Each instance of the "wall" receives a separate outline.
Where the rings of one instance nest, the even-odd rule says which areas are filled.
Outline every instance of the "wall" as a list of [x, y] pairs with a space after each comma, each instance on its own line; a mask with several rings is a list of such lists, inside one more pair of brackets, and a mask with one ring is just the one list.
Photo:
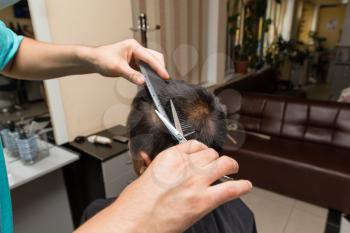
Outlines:
[[345, 46], [350, 46], [350, 4], [347, 4], [346, 13], [346, 15], [344, 21], [343, 31], [341, 36], [340, 45]]
[[[130, 103], [137, 90], [135, 86], [120, 78], [111, 79], [102, 77], [96, 74], [88, 74], [90, 75], [72, 76], [63, 78], [59, 80], [60, 92], [62, 99], [67, 129], [68, 139], [72, 140], [79, 135], [87, 135], [118, 124], [125, 124], [128, 113], [130, 109]], [[105, 0], [101, 1], [87, 0], [46, 0], [46, 11], [52, 42], [62, 44], [81, 44], [85, 45], [96, 46], [116, 42], [133, 37], [129, 29], [132, 25], [131, 2], [123, 0]], [[56, 106], [50, 106], [51, 109]]]
[[315, 3], [316, 4], [321, 5], [325, 5], [338, 4], [342, 1], [340, 0], [309, 0]]
[[338, 6], [321, 6], [319, 12], [318, 27], [317, 31], [319, 36], [327, 38], [327, 42], [326, 40], [324, 44], [327, 48], [333, 48], [339, 44], [340, 37], [343, 29], [345, 27], [343, 27], [346, 11], [346, 5], [340, 5]]
[[310, 2], [304, 2], [302, 12], [302, 16], [299, 25], [299, 31], [298, 40], [299, 40], [306, 44], [310, 44], [312, 42], [309, 36], [309, 32], [310, 32], [312, 28], [312, 24], [314, 19], [314, 15], [316, 10], [316, 6], [314, 3]]

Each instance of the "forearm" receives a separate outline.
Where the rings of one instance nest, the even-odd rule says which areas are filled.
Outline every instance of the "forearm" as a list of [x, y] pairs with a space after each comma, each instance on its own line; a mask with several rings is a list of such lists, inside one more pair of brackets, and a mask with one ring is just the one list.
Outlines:
[[98, 73], [106, 77], [123, 77], [136, 84], [140, 85], [144, 83], [143, 75], [138, 71], [138, 67], [135, 65], [137, 60], [141, 60], [147, 63], [164, 79], [168, 79], [169, 75], [166, 71], [162, 54], [152, 50], [143, 47], [136, 41], [131, 39], [108, 45], [98, 47], [94, 47], [67, 45], [56, 45], [40, 42], [25, 37], [18, 50], [16, 55], [6, 67], [2, 73], [10, 77], [29, 80], [39, 80], [55, 78], [71, 75], [93, 73]]
[[[135, 232], [136, 227], [138, 219], [133, 220], [135, 221], [130, 221], [126, 217], [130, 214], [123, 211], [115, 205], [117, 203], [113, 203], [112, 205], [106, 208], [97, 214], [92, 218], [73, 232], [76, 233], [97, 233], [95, 232], [104, 233], [130, 233]], [[139, 226], [140, 228], [143, 226]]]
[[31, 39], [25, 38], [22, 42], [16, 55], [10, 63], [8, 64], [3, 73], [10, 77], [29, 80], [39, 80], [55, 78], [70, 75], [91, 73], [95, 72], [94, 67], [91, 61], [93, 57], [89, 57], [93, 48], [71, 45], [55, 45], [36, 41]]

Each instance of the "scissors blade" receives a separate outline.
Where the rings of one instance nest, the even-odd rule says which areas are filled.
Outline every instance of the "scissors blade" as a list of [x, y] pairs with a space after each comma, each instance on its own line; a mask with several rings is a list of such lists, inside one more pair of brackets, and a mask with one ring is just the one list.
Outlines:
[[171, 135], [172, 135], [177, 139], [179, 143], [183, 143], [183, 142], [187, 141], [182, 134], [178, 132], [176, 128], [171, 124], [169, 120], [164, 117], [158, 110], [155, 110], [156, 113], [160, 119], [169, 131]]
[[177, 112], [174, 105], [172, 100], [170, 98], [170, 100], [172, 115], [174, 122], [175, 127], [179, 133], [183, 135], [182, 127], [178, 117]]

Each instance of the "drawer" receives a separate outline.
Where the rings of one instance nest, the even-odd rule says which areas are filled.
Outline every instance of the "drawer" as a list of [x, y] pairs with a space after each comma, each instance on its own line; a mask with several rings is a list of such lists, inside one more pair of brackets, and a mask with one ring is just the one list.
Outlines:
[[110, 198], [118, 196], [123, 190], [127, 185], [134, 181], [137, 177], [137, 176], [133, 171], [129, 171], [129, 172], [123, 174], [119, 174], [119, 176], [115, 179], [105, 182], [105, 186], [106, 198]]

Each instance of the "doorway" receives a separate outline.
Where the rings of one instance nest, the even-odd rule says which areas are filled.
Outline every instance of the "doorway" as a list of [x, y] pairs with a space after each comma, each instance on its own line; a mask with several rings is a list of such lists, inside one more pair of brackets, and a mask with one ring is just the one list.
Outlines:
[[[19, 121], [22, 121], [33, 118], [43, 117], [50, 121], [49, 112], [46, 101], [44, 85], [42, 81], [28, 81], [13, 79], [0, 75], [0, 123], [15, 123]], [[0, 20], [4, 22], [9, 28], [17, 34], [30, 38], [34, 38], [31, 16], [29, 10], [28, 2], [24, 0], [14, 5], [1, 10], [0, 11]]]

